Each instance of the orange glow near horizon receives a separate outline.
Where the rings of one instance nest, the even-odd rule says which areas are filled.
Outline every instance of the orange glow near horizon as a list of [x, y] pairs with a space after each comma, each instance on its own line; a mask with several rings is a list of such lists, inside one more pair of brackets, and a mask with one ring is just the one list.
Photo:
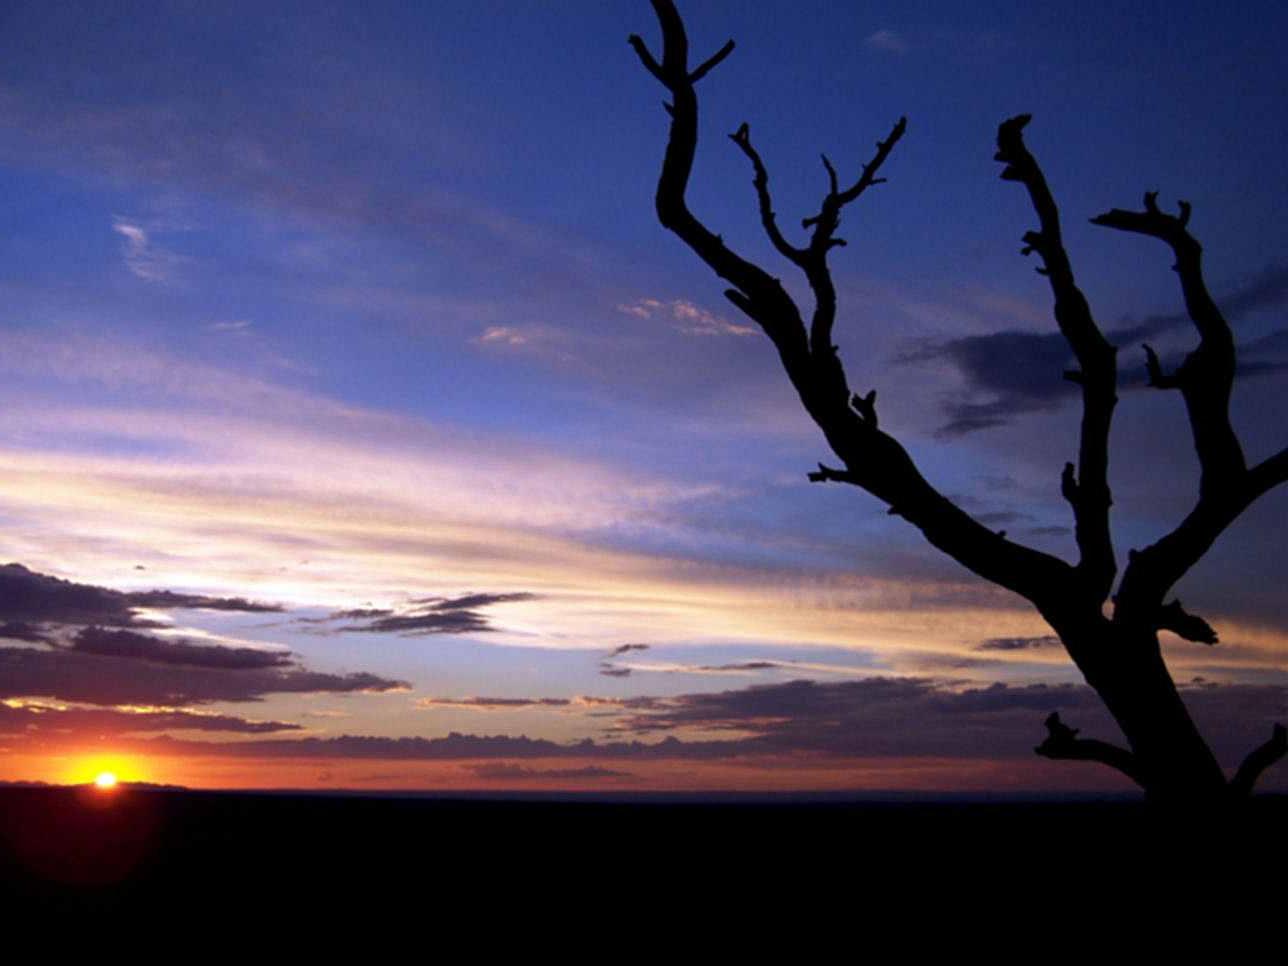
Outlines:
[[[0, 780], [40, 781], [65, 785], [95, 785], [103, 772], [115, 775], [118, 785], [146, 782], [198, 789], [288, 789], [441, 791], [688, 792], [717, 791], [771, 792], [776, 791], [953, 791], [1126, 790], [1125, 779], [1107, 769], [1058, 763], [979, 759], [897, 758], [786, 760], [771, 757], [735, 762], [697, 762], [674, 760], [614, 760], [562, 757], [507, 760], [514, 772], [489, 776], [486, 772], [495, 760], [416, 761], [327, 758], [258, 758], [220, 755], [156, 756], [136, 753], [68, 751], [64, 754], [16, 754], [0, 756]], [[621, 774], [577, 776], [576, 769], [605, 768]]]
[[112, 788], [122, 783], [151, 780], [152, 770], [144, 759], [137, 755], [106, 753], [96, 753], [89, 755], [69, 755], [59, 762], [53, 774], [41, 780], [51, 780], [57, 783], [81, 785], [91, 784], [104, 789]]

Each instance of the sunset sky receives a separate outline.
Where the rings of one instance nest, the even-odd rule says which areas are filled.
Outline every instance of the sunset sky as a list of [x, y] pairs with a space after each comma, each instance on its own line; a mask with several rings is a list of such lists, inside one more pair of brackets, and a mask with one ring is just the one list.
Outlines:
[[[831, 455], [786, 382], [769, 342], [724, 300], [720, 282], [655, 221], [652, 196], [667, 132], [662, 92], [626, 44], [630, 32], [658, 42], [646, 0], [136, 3], [6, 0], [0, 25], [0, 780], [83, 781], [106, 769], [132, 780], [218, 787], [648, 790], [740, 789], [1071, 790], [1127, 787], [1103, 766], [1048, 762], [1032, 754], [1052, 709], [1090, 737], [1119, 737], [1036, 611], [945, 559], [877, 501], [853, 488], [810, 484], [805, 474]], [[996, 123], [1021, 110], [1035, 115], [1026, 135], [1060, 202], [1076, 275], [1120, 353], [1123, 386], [1111, 454], [1118, 547], [1144, 546], [1175, 525], [1196, 496], [1197, 470], [1179, 397], [1144, 389], [1143, 340], [1174, 361], [1193, 343], [1165, 248], [1087, 221], [1157, 189], [1161, 205], [1190, 200], [1211, 287], [1235, 328], [1243, 370], [1232, 408], [1251, 460], [1284, 447], [1288, 358], [1288, 93], [1282, 61], [1288, 9], [1277, 3], [987, 3], [692, 0], [681, 7], [701, 57], [734, 36], [738, 50], [700, 86], [704, 125], [690, 201], [711, 227], [803, 295], [803, 281], [763, 240], [746, 160], [725, 136], [746, 120], [769, 166], [784, 226], [815, 210], [827, 184], [818, 153], [855, 172], [900, 114], [910, 122], [877, 187], [848, 212], [834, 267], [841, 303], [837, 338], [855, 390], [877, 389], [881, 418], [938, 486], [984, 523], [1066, 559], [1074, 548], [1058, 473], [1076, 451], [1077, 412], [1045, 282], [1018, 250], [1035, 216], [993, 159]], [[1288, 716], [1288, 490], [1258, 502], [1177, 590], [1222, 636], [1213, 648], [1168, 637], [1163, 646], [1195, 716], [1228, 767]], [[1264, 784], [1288, 789], [1283, 765]]]

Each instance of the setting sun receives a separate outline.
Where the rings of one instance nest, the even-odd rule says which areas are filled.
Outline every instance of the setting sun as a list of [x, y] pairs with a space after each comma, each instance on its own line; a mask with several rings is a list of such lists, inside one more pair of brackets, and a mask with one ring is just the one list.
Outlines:
[[119, 783], [116, 775], [110, 772], [101, 772], [94, 778], [94, 784], [101, 789], [112, 789]]

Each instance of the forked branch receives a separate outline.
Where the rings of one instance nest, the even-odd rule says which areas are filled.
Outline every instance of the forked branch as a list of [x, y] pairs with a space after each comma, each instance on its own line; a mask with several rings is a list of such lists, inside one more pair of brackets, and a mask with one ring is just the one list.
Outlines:
[[1132, 555], [1119, 591], [1116, 616], [1125, 621], [1148, 621], [1158, 612], [1169, 589], [1202, 557], [1226, 528], [1258, 497], [1288, 478], [1288, 449], [1250, 470], [1228, 412], [1236, 368], [1236, 353], [1232, 330], [1207, 289], [1202, 273], [1201, 246], [1188, 229], [1193, 209], [1186, 201], [1179, 202], [1177, 215], [1166, 214], [1157, 206], [1157, 192], [1146, 192], [1141, 212], [1114, 209], [1091, 220], [1098, 225], [1160, 239], [1172, 250], [1187, 312], [1198, 334], [1199, 344], [1173, 373], [1165, 373], [1154, 349], [1145, 346], [1150, 383], [1159, 388], [1179, 388], [1184, 400], [1201, 471], [1199, 497], [1193, 509], [1178, 526], [1155, 543]]
[[832, 249], [847, 245], [846, 240], [835, 237], [842, 209], [857, 199], [869, 188], [886, 180], [876, 175], [906, 130], [906, 118], [900, 118], [886, 139], [878, 142], [875, 157], [861, 167], [860, 177], [848, 189], [840, 190], [837, 171], [825, 154], [821, 156], [828, 178], [829, 190], [822, 203], [819, 214], [802, 220], [802, 228], [813, 228], [808, 246], [800, 248], [789, 243], [778, 228], [768, 188], [768, 173], [763, 160], [750, 141], [749, 127], [745, 122], [730, 137], [752, 163], [762, 223], [775, 249], [804, 272], [815, 298], [815, 306], [811, 322], [809, 340], [811, 351], [826, 366], [833, 351], [832, 334], [836, 313], [836, 294], [827, 263], [828, 254]]
[[1192, 210], [1188, 202], [1179, 201], [1179, 215], [1167, 215], [1157, 206], [1157, 192], [1146, 192], [1143, 212], [1115, 209], [1093, 218], [1091, 223], [1160, 239], [1172, 249], [1187, 311], [1201, 340], [1173, 375], [1164, 377], [1153, 349], [1146, 347], [1152, 384], [1165, 388], [1179, 388], [1184, 398], [1202, 473], [1199, 491], [1206, 493], [1237, 480], [1247, 468], [1243, 453], [1229, 416], [1229, 404], [1236, 368], [1235, 346], [1232, 331], [1207, 289], [1202, 273], [1200, 244], [1187, 230]]
[[696, 151], [698, 107], [694, 84], [733, 48], [729, 45], [695, 72], [687, 67], [688, 39], [673, 0], [651, 0], [662, 31], [662, 55], [660, 63], [637, 36], [630, 40], [645, 67], [671, 93], [669, 135], [656, 195], [658, 219], [731, 286], [725, 296], [768, 334], [805, 407], [843, 463], [844, 469], [821, 468], [813, 478], [846, 482], [869, 491], [918, 527], [930, 542], [974, 572], [1033, 601], [1047, 612], [1058, 612], [1065, 604], [1062, 590], [1072, 569], [1059, 559], [1008, 540], [977, 522], [925, 480], [902, 445], [877, 427], [874, 395], [852, 394], [831, 338], [837, 298], [825, 256], [840, 240], [834, 237], [841, 209], [883, 179], [877, 175], [907, 126], [901, 118], [851, 186], [841, 189], [829, 161], [829, 191], [819, 215], [806, 221], [813, 231], [807, 248], [792, 247], [779, 232], [768, 190], [768, 175], [744, 125], [732, 138], [753, 164], [762, 223], [776, 249], [804, 270], [816, 302], [808, 332], [799, 308], [775, 277], [734, 252], [690, 211], [685, 195]]

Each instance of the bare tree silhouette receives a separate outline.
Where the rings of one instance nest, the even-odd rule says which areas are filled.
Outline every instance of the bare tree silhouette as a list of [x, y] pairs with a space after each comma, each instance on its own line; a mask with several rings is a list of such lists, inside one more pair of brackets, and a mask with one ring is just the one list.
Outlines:
[[982, 524], [927, 482], [900, 442], [879, 428], [875, 392], [853, 394], [832, 338], [838, 300], [827, 258], [844, 240], [835, 236], [842, 210], [884, 179], [877, 176], [907, 128], [899, 119], [852, 184], [843, 187], [834, 166], [824, 157], [829, 186], [817, 214], [802, 221], [810, 239], [800, 248], [786, 239], [775, 219], [767, 171], [744, 122], [730, 137], [752, 166], [760, 219], [774, 249], [803, 272], [815, 302], [808, 319], [773, 274], [740, 256], [690, 211], [685, 197], [696, 149], [698, 108], [695, 86], [733, 51], [733, 40], [695, 67], [690, 67], [686, 30], [672, 0], [650, 0], [663, 31], [660, 62], [637, 34], [629, 39], [644, 66], [669, 92], [670, 131], [656, 193], [657, 218], [730, 286], [723, 294], [769, 336], [801, 401], [842, 465], [836, 468], [820, 464], [809, 480], [857, 485], [921, 531], [929, 542], [976, 574], [1029, 600], [1050, 624], [1083, 675], [1121, 727], [1129, 748], [1083, 737], [1052, 713], [1037, 753], [1048, 758], [1096, 761], [1111, 766], [1138, 783], [1151, 801], [1182, 804], [1211, 803], [1247, 797], [1261, 773], [1288, 752], [1288, 733], [1280, 724], [1228, 780], [1185, 707], [1161, 655], [1158, 633], [1163, 628], [1191, 641], [1214, 645], [1217, 636], [1208, 623], [1167, 598], [1170, 590], [1253, 501], [1288, 477], [1288, 448], [1249, 468], [1228, 414], [1235, 369], [1235, 346], [1230, 328], [1206, 288], [1201, 269], [1201, 247], [1187, 229], [1191, 206], [1182, 201], [1176, 217], [1159, 210], [1154, 193], [1145, 195], [1143, 211], [1112, 210], [1092, 220], [1099, 225], [1160, 239], [1172, 250], [1187, 310], [1200, 341], [1175, 372], [1165, 373], [1152, 349], [1146, 348], [1151, 386], [1181, 391], [1202, 472], [1198, 496], [1191, 511], [1170, 533], [1140, 551], [1131, 551], [1115, 595], [1118, 566], [1111, 536], [1108, 443], [1117, 387], [1116, 348], [1106, 339], [1079, 289], [1062, 240], [1058, 209], [1039, 166], [1022, 139], [1028, 114], [1003, 121], [996, 136], [1003, 179], [1020, 183], [1027, 191], [1040, 226], [1024, 234], [1025, 254], [1037, 254], [1054, 296], [1054, 317], [1078, 364], [1065, 376], [1081, 388], [1082, 412], [1077, 462], [1064, 465], [1061, 492], [1072, 508], [1078, 556], [1076, 565], [1016, 542]]

